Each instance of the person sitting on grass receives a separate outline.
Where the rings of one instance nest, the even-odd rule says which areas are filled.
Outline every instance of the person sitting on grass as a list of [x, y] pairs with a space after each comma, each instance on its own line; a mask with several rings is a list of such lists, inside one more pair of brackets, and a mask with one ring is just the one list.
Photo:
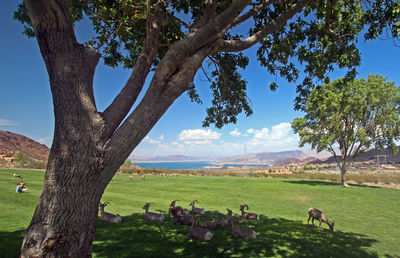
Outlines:
[[22, 181], [20, 181], [17, 186], [16, 188], [16, 192], [21, 193], [22, 193], [26, 191], [25, 183]]

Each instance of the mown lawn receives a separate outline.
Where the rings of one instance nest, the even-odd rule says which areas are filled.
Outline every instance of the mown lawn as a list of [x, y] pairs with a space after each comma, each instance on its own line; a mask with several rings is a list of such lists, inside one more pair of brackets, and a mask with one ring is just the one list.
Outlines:
[[[131, 182], [126, 175], [117, 175], [107, 189], [102, 200], [112, 203], [105, 210], [123, 215], [123, 223], [110, 225], [99, 220], [93, 250], [93, 257], [171, 257], [175, 256], [188, 257], [260, 257], [264, 256], [287, 257], [400, 257], [400, 190], [384, 188], [353, 186], [348, 188], [341, 188], [335, 183], [325, 181], [296, 179], [180, 176], [176, 177], [146, 176], [145, 180], [136, 175]], [[31, 219], [41, 188], [44, 172], [40, 171], [18, 171], [2, 169], [0, 175], [0, 257], [17, 257], [24, 231]], [[170, 202], [178, 198], [177, 204], [187, 209], [190, 201], [194, 199], [200, 201], [196, 206], [205, 208], [207, 212], [199, 221], [210, 220], [216, 216], [225, 218], [226, 208], [232, 209], [235, 214], [239, 214], [238, 206], [245, 203], [249, 205], [249, 212], [260, 213], [260, 221], [243, 222], [240, 226], [254, 229], [259, 237], [255, 240], [247, 240], [232, 238], [229, 227], [212, 230], [214, 237], [208, 242], [189, 239], [186, 235], [190, 227], [173, 225], [171, 217], [161, 224], [144, 221], [142, 207], [147, 202], [151, 202], [150, 211], [167, 213]], [[323, 231], [307, 223], [307, 209], [316, 206], [336, 221], [334, 233], [328, 229], [327, 225], [323, 224]], [[14, 193], [18, 180], [11, 177], [14, 172], [21, 174], [27, 184], [28, 191], [23, 194]]]

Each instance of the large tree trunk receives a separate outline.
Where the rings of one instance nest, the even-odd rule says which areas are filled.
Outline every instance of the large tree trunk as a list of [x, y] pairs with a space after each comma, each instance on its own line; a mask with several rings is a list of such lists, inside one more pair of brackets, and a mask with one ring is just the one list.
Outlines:
[[72, 154], [69, 160], [63, 160], [63, 165], [59, 165], [48, 169], [39, 202], [31, 222], [25, 234], [21, 250], [21, 257], [91, 257], [91, 249], [95, 231], [99, 201], [104, 190], [104, 185], [98, 182], [98, 171], [87, 164], [77, 164]]

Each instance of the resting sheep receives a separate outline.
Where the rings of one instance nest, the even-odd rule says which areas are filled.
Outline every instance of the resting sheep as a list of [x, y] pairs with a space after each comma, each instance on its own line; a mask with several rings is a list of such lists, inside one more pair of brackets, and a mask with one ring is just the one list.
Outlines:
[[205, 210], [202, 208], [197, 208], [195, 207], [195, 203], [199, 201], [196, 200], [194, 200], [188, 205], [191, 206], [192, 206], [192, 210], [191, 211], [196, 214], [205, 214]]
[[249, 213], [245, 211], [244, 212], [244, 208], [247, 208], [248, 210], [248, 205], [246, 204], [242, 204], [244, 205], [240, 205], [239, 211], [240, 210], [242, 214], [242, 218], [253, 220], [259, 220], [259, 218], [258, 214], [254, 213]]
[[221, 225], [222, 220], [218, 217], [217, 217], [212, 221], [205, 221], [201, 223], [201, 226], [207, 228], [214, 228], [218, 226], [222, 226]]
[[201, 228], [199, 227], [195, 227], [195, 224], [196, 226], [199, 215], [200, 214], [196, 214], [188, 234], [188, 237], [197, 238], [195, 239], [204, 240], [211, 240], [213, 235], [212, 234], [208, 229]]
[[171, 213], [174, 213], [178, 215], [182, 215], [184, 210], [181, 206], [176, 206], [176, 202], [179, 200], [173, 200], [170, 205], [169, 211], [168, 214], [169, 217]]
[[[185, 210], [183, 210], [183, 214], [181, 215], [178, 214], [177, 210], [172, 210], [171, 212], [173, 216], [173, 218], [174, 224], [179, 225], [192, 225], [193, 221], [193, 219], [192, 215], [190, 215], [189, 211]], [[195, 225], [197, 223], [196, 221]]]
[[145, 212], [144, 216], [145, 220], [153, 221], [157, 221], [161, 222], [165, 220], [165, 216], [162, 214], [161, 214], [150, 212], [148, 210], [150, 206], [150, 204], [148, 201], [143, 207], [144, 210], [145, 208]]
[[257, 235], [255, 231], [251, 229], [247, 228], [243, 228], [237, 227], [234, 226], [234, 223], [232, 219], [229, 219], [231, 225], [232, 231], [232, 236], [234, 237], [238, 237], [250, 239], [256, 239], [257, 237]]
[[122, 222], [122, 217], [118, 214], [112, 214], [104, 211], [104, 207], [111, 203], [108, 202], [102, 203], [101, 202], [99, 203], [101, 214], [101, 215], [100, 219], [103, 221], [113, 223], [118, 223]]

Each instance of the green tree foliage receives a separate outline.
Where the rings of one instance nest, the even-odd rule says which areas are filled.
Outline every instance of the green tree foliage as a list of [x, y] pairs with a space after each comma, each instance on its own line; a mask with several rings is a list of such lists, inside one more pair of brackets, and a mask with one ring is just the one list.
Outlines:
[[[388, 27], [393, 38], [399, 37], [400, 17], [400, 3], [393, 1], [383, 0], [375, 1], [274, 1], [268, 2], [258, 1], [248, 4], [249, 11], [228, 28], [221, 38], [235, 43], [247, 37], [258, 37], [259, 46], [256, 59], [263, 65], [271, 75], [284, 77], [288, 82], [295, 82], [298, 78], [302, 66], [305, 76], [297, 88], [298, 95], [295, 102], [295, 109], [304, 109], [304, 101], [317, 81], [330, 82], [328, 74], [336, 67], [348, 69], [347, 78], [354, 78], [356, 72], [355, 67], [361, 63], [360, 54], [356, 46], [361, 31], [366, 28], [365, 39], [374, 39], [383, 33]], [[84, 1], [70, 0], [69, 4], [73, 23], [85, 18], [91, 21], [94, 35], [92, 39], [83, 44], [88, 47], [101, 53], [105, 64], [113, 67], [121, 65], [126, 68], [133, 68], [142, 52], [145, 40], [149, 32], [146, 28], [146, 13], [151, 12], [159, 1], [148, 1], [153, 4], [146, 7], [146, 1]], [[236, 116], [243, 112], [248, 116], [253, 113], [246, 94], [247, 82], [240, 76], [240, 70], [247, 67], [248, 59], [241, 51], [249, 47], [229, 47], [233, 49], [223, 49], [209, 54], [207, 58], [210, 86], [213, 98], [211, 107], [207, 108], [207, 115], [203, 122], [204, 127], [214, 124], [219, 128], [226, 124], [236, 122]], [[152, 63], [152, 69], [155, 70], [171, 45], [187, 36], [190, 30], [199, 27], [199, 23], [211, 6], [206, 1], [180, 0], [165, 4], [160, 33], [157, 53]], [[34, 36], [29, 17], [22, 3], [13, 16], [25, 25], [24, 33], [30, 37]], [[214, 15], [220, 15], [236, 1], [221, 1], [215, 8]], [[194, 102], [201, 103], [193, 83], [186, 89]], [[248, 31], [240, 28], [239, 32], [230, 30], [245, 21], [251, 21]], [[307, 5], [301, 15], [299, 10], [293, 10], [296, 5]], [[276, 90], [279, 86], [273, 81], [269, 83], [270, 90]], [[180, 19], [183, 15], [186, 19]]]
[[129, 168], [131, 165], [131, 160], [127, 159], [124, 163], [123, 166]]
[[20, 152], [18, 152], [14, 159], [14, 162], [18, 164], [20, 167], [24, 167], [26, 164], [28, 160], [28, 156], [24, 153]]
[[37, 160], [30, 157], [26, 154], [22, 152], [18, 152], [14, 159], [14, 163], [15, 163], [19, 166], [17, 167], [26, 168], [45, 169], [47, 164], [47, 162], [45, 161]]
[[327, 150], [332, 153], [342, 173], [342, 186], [346, 185], [345, 178], [347, 163], [360, 153], [373, 146], [381, 150], [387, 147], [395, 154], [398, 150], [396, 143], [400, 138], [400, 89], [396, 87], [394, 82], [387, 82], [382, 75], [369, 75], [367, 79], [348, 81], [344, 79], [339, 79], [314, 89], [307, 100], [305, 108], [306, 115], [301, 118], [296, 118], [292, 123], [293, 130], [300, 135], [300, 146], [307, 144], [318, 151]]

